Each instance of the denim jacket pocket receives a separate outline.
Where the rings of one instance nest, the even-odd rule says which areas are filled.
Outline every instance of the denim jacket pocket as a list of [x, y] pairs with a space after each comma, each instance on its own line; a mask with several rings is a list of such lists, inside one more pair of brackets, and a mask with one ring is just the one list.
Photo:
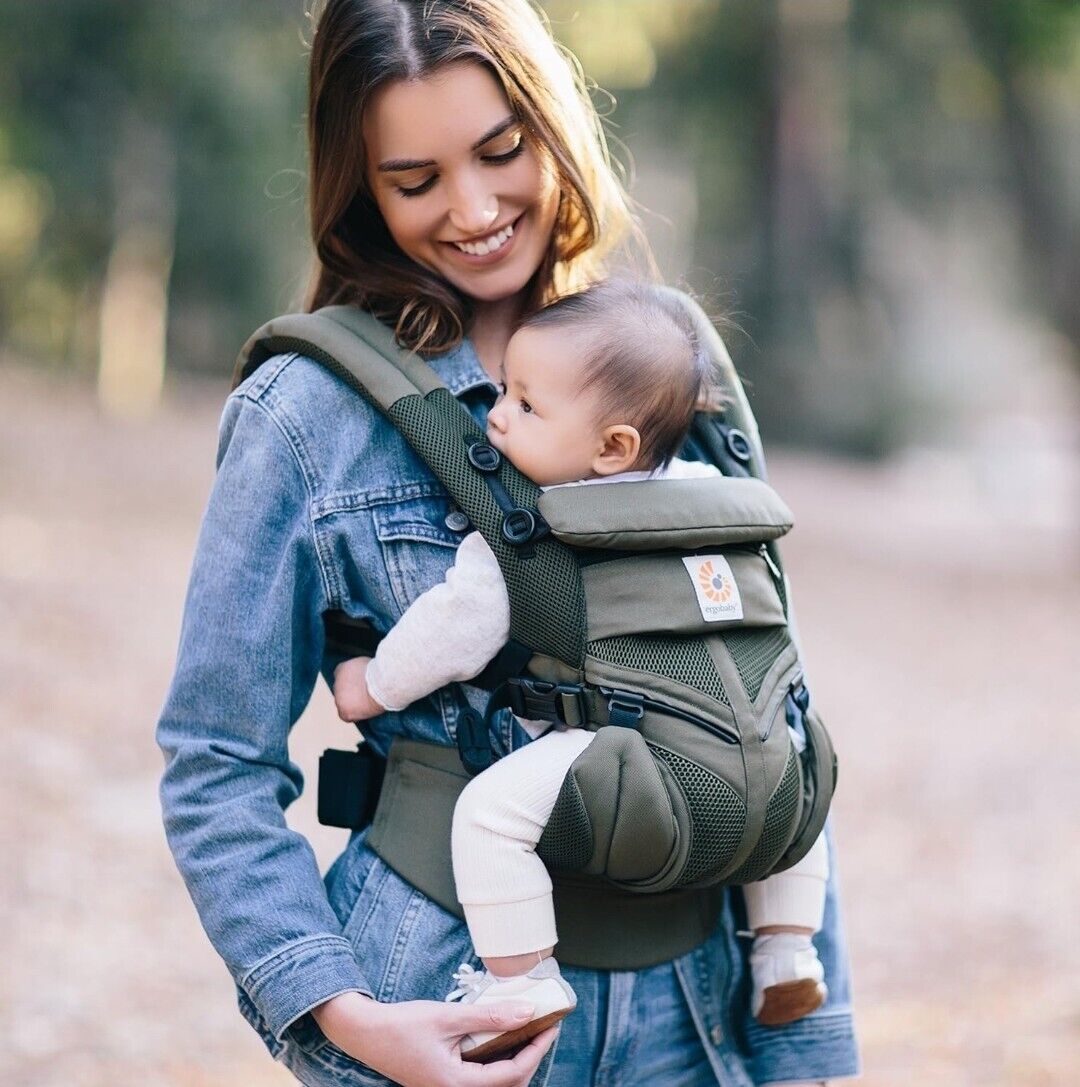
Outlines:
[[402, 613], [422, 593], [441, 581], [454, 560], [454, 555], [464, 533], [448, 527], [446, 522], [451, 511], [451, 502], [442, 491], [391, 504], [373, 506], [372, 512], [375, 529], [395, 599]]

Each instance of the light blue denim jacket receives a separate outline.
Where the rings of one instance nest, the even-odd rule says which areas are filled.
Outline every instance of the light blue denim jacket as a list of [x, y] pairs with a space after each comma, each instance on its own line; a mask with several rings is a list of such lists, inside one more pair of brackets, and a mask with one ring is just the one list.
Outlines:
[[[275, 1056], [330, 1063], [333, 1083], [370, 1085], [388, 1082], [327, 1044], [307, 1011], [343, 990], [357, 990], [387, 1001], [442, 998], [457, 963], [473, 960], [466, 927], [398, 877], [355, 835], [323, 881], [308, 842], [285, 825], [284, 810], [302, 792], [302, 775], [287, 753], [288, 733], [308, 702], [320, 671], [329, 679], [338, 660], [326, 653], [321, 613], [335, 608], [387, 630], [416, 596], [442, 578], [462, 537], [446, 493], [395, 430], [344, 384], [308, 358], [285, 354], [269, 360], [228, 398], [221, 423], [217, 473], [195, 554], [174, 678], [159, 722], [158, 741], [167, 759], [161, 792], [168, 841], [207, 932], [237, 984], [241, 1009]], [[827, 973], [830, 999], [818, 1013], [782, 1029], [762, 1029], [749, 1017], [744, 942], [734, 936], [741, 919], [740, 895], [733, 895], [715, 936], [676, 963], [677, 974], [720, 1084], [743, 1085], [849, 1076], [857, 1070], [847, 971], [834, 882], [830, 886], [824, 927], [817, 940]], [[364, 723], [364, 735], [382, 753], [398, 734], [449, 744], [454, 734], [457, 704], [443, 691], [407, 709]], [[468, 341], [432, 365], [482, 423], [494, 390]], [[507, 714], [493, 742], [503, 752], [527, 740]]]

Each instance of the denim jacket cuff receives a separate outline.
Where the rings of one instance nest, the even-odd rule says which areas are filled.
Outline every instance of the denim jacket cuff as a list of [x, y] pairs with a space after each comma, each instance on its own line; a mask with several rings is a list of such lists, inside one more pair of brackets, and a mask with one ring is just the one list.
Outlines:
[[780, 1028], [763, 1027], [752, 1021], [747, 1028], [747, 1040], [750, 1052], [754, 1083], [758, 1085], [826, 1081], [858, 1075], [860, 1070], [852, 1015], [849, 1010], [835, 1010], [809, 1016]]
[[350, 944], [342, 937], [328, 935], [307, 938], [293, 943], [257, 964], [239, 983], [254, 1005], [274, 1038], [281, 1042], [284, 1033], [294, 1022], [317, 1005], [343, 992], [356, 991], [373, 998], [374, 994], [358, 966]]

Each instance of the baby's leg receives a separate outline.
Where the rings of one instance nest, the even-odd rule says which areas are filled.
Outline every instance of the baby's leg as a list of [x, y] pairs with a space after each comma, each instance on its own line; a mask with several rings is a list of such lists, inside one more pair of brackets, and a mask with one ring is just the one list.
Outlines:
[[763, 881], [746, 885], [744, 889], [748, 918], [748, 927], [757, 934], [781, 932], [801, 932], [812, 934], [822, 927], [828, 871], [828, 853], [824, 833], [818, 838], [805, 857], [792, 867]]
[[822, 925], [828, 872], [828, 854], [825, 837], [821, 834], [802, 861], [791, 868], [767, 879], [744, 887], [749, 926], [755, 934], [750, 956], [752, 983], [751, 1012], [762, 1025], [776, 1026], [796, 1020], [820, 1007], [827, 995], [823, 968], [810, 938]]
[[[527, 955], [534, 964], [538, 952], [548, 952], [557, 941], [550, 876], [535, 850], [570, 766], [596, 735], [582, 728], [551, 732], [502, 758], [467, 784], [455, 807], [452, 831], [452, 854], [456, 886], [476, 951], [491, 968], [490, 959]], [[492, 973], [517, 973], [504, 963]]]
[[456, 804], [452, 830], [452, 851], [456, 887], [476, 950], [488, 968], [479, 975], [467, 963], [453, 976], [459, 987], [446, 998], [480, 1006], [519, 999], [534, 1006], [534, 1020], [510, 1032], [476, 1031], [461, 1040], [461, 1057], [467, 1061], [486, 1060], [514, 1047], [564, 1018], [576, 1005], [576, 997], [551, 954], [557, 939], [550, 878], [535, 849], [571, 764], [596, 735], [580, 728], [549, 733], [500, 760], [468, 783]]

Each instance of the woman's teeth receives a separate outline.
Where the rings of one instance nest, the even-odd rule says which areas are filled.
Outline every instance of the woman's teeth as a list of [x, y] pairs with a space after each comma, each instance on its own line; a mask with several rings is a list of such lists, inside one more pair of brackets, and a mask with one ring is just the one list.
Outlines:
[[513, 234], [513, 225], [511, 224], [497, 233], [474, 243], [468, 242], [453, 242], [462, 251], [471, 255], [484, 255], [500, 248], [506, 243]]

